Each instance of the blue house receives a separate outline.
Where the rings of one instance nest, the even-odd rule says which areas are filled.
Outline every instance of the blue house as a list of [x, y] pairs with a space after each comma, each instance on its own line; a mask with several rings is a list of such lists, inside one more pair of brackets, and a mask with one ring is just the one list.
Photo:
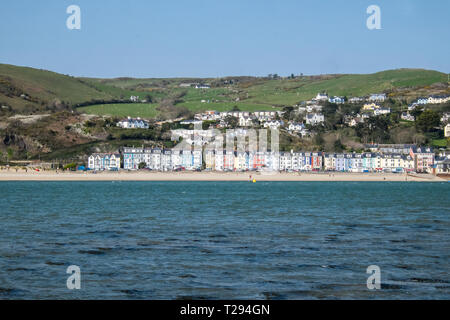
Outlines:
[[330, 97], [329, 100], [330, 103], [341, 104], [343, 104], [345, 101], [346, 100], [342, 97], [332, 96], [334, 97]]

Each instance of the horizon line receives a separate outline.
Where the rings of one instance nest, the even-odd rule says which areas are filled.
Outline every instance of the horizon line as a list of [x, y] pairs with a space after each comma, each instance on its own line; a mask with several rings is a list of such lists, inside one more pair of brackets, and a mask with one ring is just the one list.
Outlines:
[[[139, 77], [126, 75], [110, 77], [93, 76], [80, 76], [68, 74], [61, 72], [43, 68], [26, 65], [21, 65], [6, 63], [0, 63], [0, 64], [24, 68], [29, 68], [33, 69], [46, 71], [76, 78], [102, 79], [107, 80], [111, 80], [124, 78], [135, 79], [216, 79], [238, 77], [244, 77], [263, 78], [267, 77], [270, 73], [266, 75], [226, 75], [211, 77], [213, 76], [179, 76], [157, 77]], [[398, 67], [400, 68], [388, 69], [383, 69], [378, 71], [367, 73], [323, 73], [309, 74], [301, 73], [303, 77], [322, 76], [333, 76], [356, 75], [368, 75], [375, 74], [388, 71], [405, 70], [418, 70], [439, 72], [440, 73], [450, 75], [450, 72], [445, 72], [438, 70], [432, 69], [428, 69], [421, 67]], [[286, 75], [282, 75], [275, 73], [271, 74], [276, 74], [280, 77], [284, 78], [288, 77], [293, 73]], [[299, 74], [294, 74], [295, 77], [302, 76]]]

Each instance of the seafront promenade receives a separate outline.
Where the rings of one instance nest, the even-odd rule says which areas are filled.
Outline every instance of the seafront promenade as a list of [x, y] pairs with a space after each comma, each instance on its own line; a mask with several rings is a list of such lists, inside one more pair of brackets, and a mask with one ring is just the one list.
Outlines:
[[247, 181], [252, 182], [254, 178], [256, 182], [263, 181], [409, 181], [432, 182], [444, 182], [446, 180], [430, 174], [370, 173], [319, 172], [315, 173], [307, 172], [282, 173], [278, 172], [230, 172], [226, 173], [214, 172], [153, 172], [143, 171], [95, 172], [89, 171], [85, 172], [55, 171], [33, 171], [29, 170], [26, 172], [22, 170], [16, 171], [11, 170], [9, 171], [4, 170], [0, 172], [0, 181]]

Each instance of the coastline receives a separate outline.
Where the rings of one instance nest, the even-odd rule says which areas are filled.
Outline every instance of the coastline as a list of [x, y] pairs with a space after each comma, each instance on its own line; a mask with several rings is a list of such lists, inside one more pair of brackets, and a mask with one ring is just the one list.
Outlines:
[[218, 172], [144, 172], [136, 171], [130, 172], [126, 171], [112, 172], [68, 172], [44, 171], [37, 172], [31, 171], [26, 172], [21, 170], [17, 172], [11, 170], [7, 171], [0, 171], [0, 181], [245, 181], [250, 182], [250, 176], [258, 181], [362, 181], [382, 181], [391, 182], [395, 181], [434, 182], [444, 182], [448, 180], [429, 174], [414, 174], [412, 175], [388, 173], [344, 173], [338, 172], [304, 173], [283, 173], [267, 174], [256, 172], [246, 172], [242, 173], [230, 172], [226, 173]]

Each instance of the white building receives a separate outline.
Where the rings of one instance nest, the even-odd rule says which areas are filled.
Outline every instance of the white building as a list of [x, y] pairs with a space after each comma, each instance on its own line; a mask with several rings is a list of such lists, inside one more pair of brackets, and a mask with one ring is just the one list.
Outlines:
[[327, 93], [318, 93], [316, 97], [312, 100], [321, 101], [327, 101], [328, 99], [329, 98]]
[[305, 125], [302, 123], [290, 122], [288, 128], [289, 131], [296, 132], [300, 132], [304, 130], [305, 129]]
[[251, 117], [247, 116], [248, 117], [243, 116], [241, 117], [239, 117], [239, 126], [244, 127], [249, 127], [253, 125], [253, 121]]
[[330, 97], [328, 100], [330, 103], [341, 104], [345, 103], [345, 101], [344, 97], [332, 96], [334, 97]]
[[281, 120], [274, 120], [272, 121], [268, 121], [264, 122], [263, 126], [266, 128], [268, 127], [269, 128], [272, 130], [278, 129], [280, 126], [284, 125], [284, 122]]
[[311, 125], [315, 125], [324, 122], [324, 116], [323, 114], [315, 113], [310, 113], [305, 116], [306, 123]]
[[415, 121], [415, 117], [413, 116], [408, 112], [403, 112], [401, 115], [401, 119], [407, 121]]
[[450, 118], [450, 113], [446, 112], [448, 113], [443, 113], [443, 114], [440, 120], [441, 120], [442, 123], [446, 123], [449, 122]]
[[374, 115], [376, 116], [385, 114], [389, 114], [390, 112], [390, 108], [386, 108], [382, 107], [382, 108], [375, 109], [374, 111]]
[[122, 120], [117, 123], [117, 126], [122, 128], [131, 129], [135, 128], [148, 129], [149, 127], [149, 123], [146, 121], [138, 117], [139, 118], [134, 119], [130, 117], [129, 117], [126, 119]]
[[444, 129], [444, 133], [445, 137], [450, 137], [450, 124], [447, 124]]
[[120, 154], [118, 153], [93, 153], [88, 159], [88, 168], [92, 170], [100, 171], [105, 170], [119, 170], [120, 168]]
[[350, 104], [351, 103], [361, 103], [365, 101], [365, 99], [361, 97], [353, 97], [348, 100]]
[[379, 93], [375, 94], [371, 94], [368, 100], [372, 102], [384, 102], [386, 99], [386, 94], [382, 93]]
[[195, 88], [198, 89], [207, 89], [211, 88], [211, 86], [207, 84], [199, 84], [195, 85]]

